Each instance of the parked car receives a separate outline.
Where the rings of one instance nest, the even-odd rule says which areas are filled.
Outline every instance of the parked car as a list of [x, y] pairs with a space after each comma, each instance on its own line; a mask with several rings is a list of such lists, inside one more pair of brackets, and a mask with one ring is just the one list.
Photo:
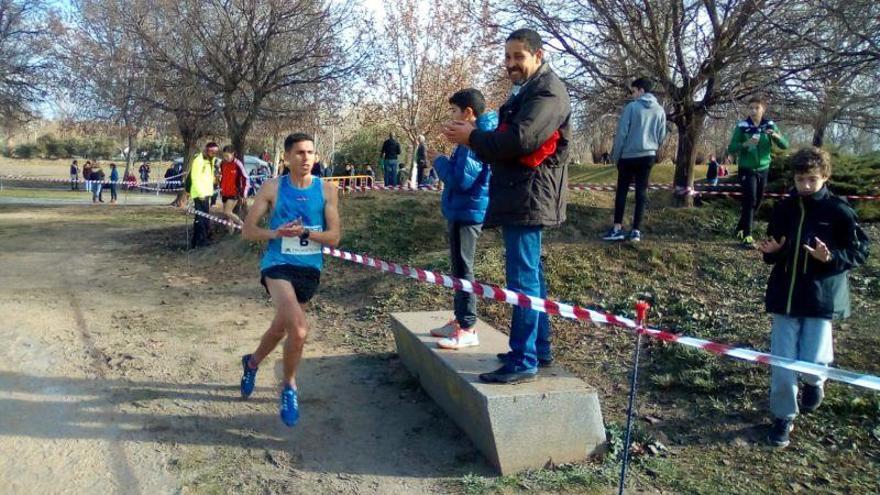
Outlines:
[[[254, 170], [264, 165], [270, 168], [268, 162], [266, 162], [256, 156], [252, 155], [245, 155], [244, 157], [243, 164], [249, 175]], [[172, 163], [173, 166], [179, 165], [183, 166], [183, 158], [178, 156]]]

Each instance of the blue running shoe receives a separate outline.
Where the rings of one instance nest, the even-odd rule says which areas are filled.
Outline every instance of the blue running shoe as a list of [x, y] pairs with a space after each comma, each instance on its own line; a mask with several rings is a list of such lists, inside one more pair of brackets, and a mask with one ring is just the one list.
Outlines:
[[292, 427], [297, 424], [299, 417], [298, 400], [296, 391], [288, 385], [283, 390], [280, 397], [280, 416], [285, 425]]
[[246, 399], [251, 395], [255, 387], [255, 380], [258, 369], [249, 367], [249, 363], [251, 356], [250, 354], [242, 357], [243, 373], [240, 386], [241, 396]]

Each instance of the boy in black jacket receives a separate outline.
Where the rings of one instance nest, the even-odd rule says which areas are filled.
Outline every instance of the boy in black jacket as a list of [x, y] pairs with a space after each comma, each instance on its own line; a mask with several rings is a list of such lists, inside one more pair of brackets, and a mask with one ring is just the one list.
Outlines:
[[[774, 265], [768, 283], [766, 295], [766, 308], [773, 318], [771, 334], [771, 354], [828, 366], [833, 360], [831, 319], [848, 317], [850, 310], [848, 271], [865, 262], [869, 251], [869, 240], [859, 225], [854, 211], [845, 201], [829, 192], [825, 185], [831, 174], [830, 156], [826, 152], [814, 146], [798, 150], [791, 159], [797, 191], [775, 206], [768, 229], [768, 239], [758, 245], [765, 261]], [[800, 406], [797, 402], [798, 386], [797, 372], [786, 369], [771, 367], [770, 408], [775, 420], [768, 441], [776, 447], [787, 447], [797, 412], [811, 412], [818, 408], [824, 396], [823, 377], [803, 374], [804, 386]]]

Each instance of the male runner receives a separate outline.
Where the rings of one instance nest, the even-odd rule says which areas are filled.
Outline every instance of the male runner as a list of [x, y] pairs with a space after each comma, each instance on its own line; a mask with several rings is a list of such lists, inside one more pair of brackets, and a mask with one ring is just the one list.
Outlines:
[[[284, 384], [280, 399], [280, 417], [287, 426], [294, 426], [299, 418], [299, 414], [295, 376], [301, 358], [308, 329], [305, 312], [306, 306], [318, 288], [323, 259], [322, 246], [338, 246], [341, 234], [337, 188], [334, 183], [311, 175], [311, 170], [315, 160], [314, 140], [309, 134], [297, 133], [288, 136], [284, 143], [285, 158], [289, 166], [290, 174], [267, 181], [258, 193], [243, 226], [243, 237], [249, 240], [269, 242], [261, 263], [261, 281], [276, 306], [275, 316], [255, 352], [242, 357], [243, 375], [241, 381], [241, 394], [245, 399], [253, 392], [258, 366], [274, 349], [283, 338], [288, 336], [283, 348]], [[270, 211], [269, 229], [259, 227], [259, 221]]]

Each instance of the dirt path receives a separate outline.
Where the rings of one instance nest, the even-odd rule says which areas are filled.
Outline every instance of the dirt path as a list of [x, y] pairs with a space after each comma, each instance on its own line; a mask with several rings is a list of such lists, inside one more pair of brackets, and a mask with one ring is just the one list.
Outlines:
[[[285, 428], [277, 417], [277, 353], [263, 366], [254, 396], [247, 403], [238, 399], [239, 356], [253, 348], [273, 312], [255, 278], [256, 256], [218, 250], [188, 255], [173, 248], [183, 242], [185, 218], [167, 220], [164, 229], [137, 227], [119, 221], [119, 215], [135, 215], [136, 207], [120, 207], [112, 212], [74, 206], [31, 207], [0, 204], [0, 339], [0, 451], [5, 453], [0, 464], [5, 493], [215, 493], [419, 493], [449, 491], [448, 480], [470, 473], [489, 474], [488, 468], [461, 434], [419, 390], [393, 355], [352, 352], [347, 334], [356, 323], [358, 293], [331, 288], [314, 302], [313, 332], [307, 345], [300, 379], [302, 418], [296, 429]], [[358, 287], [359, 280], [336, 281], [337, 286]], [[324, 277], [344, 276], [331, 268]]]

